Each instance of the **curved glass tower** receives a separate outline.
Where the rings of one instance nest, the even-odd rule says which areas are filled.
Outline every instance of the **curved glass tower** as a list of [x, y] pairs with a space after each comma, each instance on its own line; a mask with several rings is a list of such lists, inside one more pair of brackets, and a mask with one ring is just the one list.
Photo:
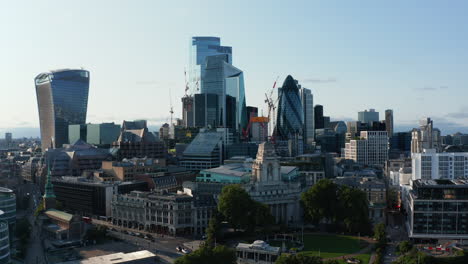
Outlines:
[[278, 98], [279, 98], [277, 114], [276, 133], [276, 137], [281, 140], [286, 140], [290, 139], [294, 136], [298, 135], [302, 135], [303, 131], [303, 111], [299, 89], [295, 81], [292, 76], [288, 75], [284, 82], [282, 87], [278, 89]]
[[41, 135], [42, 149], [44, 151], [48, 148], [60, 147], [64, 144], [68, 143], [68, 124], [85, 124], [86, 120], [89, 88], [89, 72], [85, 70], [73, 70], [67, 69], [65, 70], [60, 70], [39, 74], [35, 79], [36, 93], [37, 97], [39, 114]]
[[191, 91], [195, 93], [208, 93], [203, 90], [202, 78], [204, 75], [204, 70], [203, 64], [205, 63], [205, 59], [209, 56], [218, 55], [227, 55], [227, 63], [232, 64], [232, 47], [226, 46], [221, 46], [221, 42], [219, 37], [203, 36], [196, 36], [192, 37], [190, 45], [189, 65], [188, 74], [188, 85]]

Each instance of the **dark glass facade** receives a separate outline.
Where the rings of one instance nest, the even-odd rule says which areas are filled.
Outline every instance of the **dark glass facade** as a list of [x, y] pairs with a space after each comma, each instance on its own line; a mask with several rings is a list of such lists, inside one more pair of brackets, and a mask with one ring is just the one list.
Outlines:
[[36, 93], [37, 97], [40, 123], [42, 148], [44, 152], [46, 148], [55, 147], [60, 147], [64, 144], [68, 143], [68, 126], [71, 124], [86, 124], [86, 118], [89, 88], [89, 72], [85, 70], [61, 70], [39, 74], [35, 79]]
[[218, 104], [218, 94], [194, 94], [194, 111], [193, 109], [194, 116], [194, 123], [195, 127], [205, 127], [209, 125], [212, 127], [216, 127], [219, 125], [217, 117], [219, 116], [218, 109], [219, 111]]
[[323, 112], [323, 106], [321, 105], [316, 105], [314, 108], [314, 117], [315, 129], [320, 129], [325, 128]]
[[418, 180], [413, 183], [413, 190], [411, 194], [412, 208], [408, 205], [409, 213], [410, 227], [412, 227], [410, 235], [415, 238], [462, 238], [466, 239], [468, 236], [468, 186], [466, 182], [446, 180], [440, 180], [426, 181]]
[[278, 99], [279, 97], [277, 120], [276, 129], [275, 133], [278, 138], [283, 140], [287, 140], [291, 138], [295, 135], [302, 135], [303, 123], [303, 110], [301, 100], [299, 93], [299, 89], [295, 81], [292, 76], [288, 75], [284, 82], [282, 87], [278, 89]]

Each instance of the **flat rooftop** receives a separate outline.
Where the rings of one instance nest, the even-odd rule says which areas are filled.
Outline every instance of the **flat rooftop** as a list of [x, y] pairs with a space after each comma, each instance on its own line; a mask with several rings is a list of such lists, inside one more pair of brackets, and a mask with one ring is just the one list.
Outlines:
[[[123, 253], [121, 252], [113, 254], [106, 255], [94, 257], [83, 260], [70, 261], [66, 262], [58, 263], [61, 264], [110, 264], [125, 263], [133, 261], [139, 261], [138, 263], [143, 263], [141, 261], [147, 259], [149, 263], [154, 263], [154, 260], [156, 257], [156, 255], [147, 250], [138, 251], [129, 253]], [[153, 262], [149, 261], [149, 260], [153, 260]]]
[[422, 179], [418, 179], [412, 183], [418, 187], [459, 187], [468, 188], [468, 179], [432, 179], [428, 180]]

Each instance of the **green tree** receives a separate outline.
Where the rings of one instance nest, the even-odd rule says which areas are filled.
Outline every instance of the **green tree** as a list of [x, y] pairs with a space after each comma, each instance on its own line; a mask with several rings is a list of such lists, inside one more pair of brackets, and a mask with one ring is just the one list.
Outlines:
[[220, 231], [221, 217], [220, 213], [216, 210], [215, 210], [209, 222], [209, 224], [206, 230], [206, 234], [207, 238], [205, 244], [207, 246], [214, 247], [216, 243], [215, 244], [216, 240], [219, 240], [220, 236]]
[[374, 237], [377, 242], [377, 246], [380, 247], [384, 247], [387, 242], [386, 233], [385, 224], [381, 223], [374, 225]]
[[366, 193], [358, 189], [351, 188], [347, 186], [340, 186], [338, 196], [341, 210], [338, 211], [342, 213], [338, 216], [344, 224], [347, 231], [353, 233], [357, 233], [359, 232], [363, 234], [370, 233], [369, 225], [370, 226], [368, 201], [367, 200]]
[[248, 193], [239, 185], [228, 185], [223, 188], [219, 198], [218, 205], [218, 210], [230, 224], [232, 224], [235, 229], [244, 229], [248, 228], [249, 224], [249, 217], [251, 217], [250, 213], [254, 205]]
[[262, 227], [263, 231], [268, 230], [269, 227], [275, 223], [274, 218], [271, 214], [270, 208], [265, 204], [259, 203], [261, 202], [252, 201], [253, 203], [252, 212], [249, 214], [251, 215], [251, 219], [249, 227], [249, 231], [254, 231], [252, 230], [256, 227]]
[[301, 195], [301, 199], [307, 219], [308, 219], [314, 222], [318, 222], [324, 220], [330, 223], [331, 222], [335, 222], [339, 206], [337, 195], [338, 189], [337, 185], [328, 179], [322, 179], [316, 183], [316, 184]]
[[188, 254], [176, 259], [175, 264], [216, 264], [220, 263], [231, 264], [236, 264], [237, 259], [236, 254], [234, 250], [223, 246], [217, 246], [213, 248], [206, 246], [202, 246], [201, 248]]
[[403, 241], [398, 244], [397, 249], [396, 249], [399, 254], [405, 254], [409, 252], [413, 247], [412, 243], [409, 241]]
[[316, 256], [310, 256], [300, 253], [296, 255], [290, 254], [283, 254], [276, 260], [275, 264], [321, 264], [323, 263], [321, 258]]
[[39, 203], [39, 204], [36, 209], [34, 214], [36, 217], [44, 211], [44, 203], [42, 199]]

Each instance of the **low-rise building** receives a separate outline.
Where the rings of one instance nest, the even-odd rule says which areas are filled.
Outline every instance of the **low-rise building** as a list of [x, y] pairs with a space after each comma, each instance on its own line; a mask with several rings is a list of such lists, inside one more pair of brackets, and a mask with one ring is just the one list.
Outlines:
[[114, 196], [112, 203], [112, 220], [115, 225], [151, 232], [174, 235], [203, 234], [212, 215], [213, 211], [216, 207], [216, 203], [212, 195], [196, 195], [192, 196], [180, 193], [150, 192], [140, 192], [134, 191], [128, 194]]
[[61, 211], [54, 209], [47, 209], [44, 214], [47, 218], [44, 221], [43, 225], [43, 229], [45, 236], [55, 240], [79, 240], [84, 233], [84, 224], [80, 216], [71, 214]]
[[166, 158], [166, 149], [164, 142], [155, 137], [155, 135], [148, 130], [146, 120], [140, 120], [136, 121], [124, 121], [122, 127], [120, 134], [117, 140], [112, 144], [113, 148], [118, 149], [117, 156], [119, 160], [126, 158], [129, 159], [136, 157], [137, 158], [145, 158], [143, 157], [161, 159]]
[[255, 240], [252, 244], [240, 243], [236, 246], [237, 263], [242, 264], [273, 264], [281, 253], [280, 247], [273, 247], [264, 241], [260, 240]]
[[122, 252], [99, 256], [93, 257], [87, 259], [81, 260], [70, 261], [59, 263], [57, 264], [151, 264], [155, 263], [157, 259], [156, 255], [146, 250], [139, 251], [127, 253]]
[[337, 177], [334, 181], [338, 184], [347, 186], [353, 188], [357, 188], [366, 193], [366, 196], [369, 203], [369, 218], [375, 223], [383, 222], [385, 220], [386, 198], [386, 187], [384, 182], [376, 178], [360, 177]]

